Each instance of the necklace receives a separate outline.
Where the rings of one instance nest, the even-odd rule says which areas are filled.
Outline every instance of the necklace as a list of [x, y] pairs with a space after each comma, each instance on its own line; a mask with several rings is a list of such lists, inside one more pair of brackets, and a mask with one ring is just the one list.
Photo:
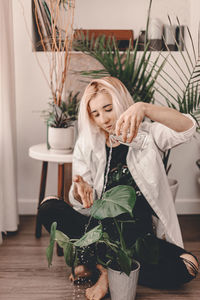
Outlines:
[[110, 148], [109, 153], [107, 167], [105, 177], [104, 185], [102, 191], [101, 196], [100, 198], [102, 199], [103, 194], [105, 191], [107, 185], [109, 170], [110, 172], [110, 166], [112, 155], [113, 142], [110, 136], [109, 137]]

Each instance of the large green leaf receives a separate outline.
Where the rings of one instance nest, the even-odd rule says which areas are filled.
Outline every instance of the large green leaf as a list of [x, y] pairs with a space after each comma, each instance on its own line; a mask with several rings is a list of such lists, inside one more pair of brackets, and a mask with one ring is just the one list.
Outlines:
[[102, 235], [102, 226], [101, 224], [95, 227], [91, 230], [88, 232], [77, 241], [74, 244], [75, 246], [80, 247], [85, 247], [96, 242], [101, 239]]
[[66, 244], [63, 248], [64, 256], [66, 264], [70, 267], [73, 267], [74, 265], [76, 254], [76, 250], [75, 246], [71, 243]]
[[46, 255], [48, 263], [49, 268], [52, 263], [53, 253], [55, 241], [55, 237], [57, 224], [55, 221], [54, 224], [53, 222], [51, 226], [50, 237], [50, 241], [49, 245], [46, 250]]
[[91, 209], [91, 215], [95, 218], [101, 220], [108, 217], [115, 217], [123, 213], [129, 213], [132, 217], [132, 211], [135, 204], [136, 200], [135, 190], [130, 186], [123, 185], [119, 185], [105, 192], [102, 198], [103, 199], [96, 200], [93, 205]]
[[63, 247], [68, 243], [70, 243], [70, 238], [62, 232], [58, 230], [56, 230], [55, 237], [55, 239], [61, 248], [65, 248]]
[[58, 230], [56, 230], [55, 239], [58, 244], [61, 248], [63, 248], [64, 255], [65, 261], [68, 266], [72, 267], [74, 263], [76, 252], [75, 246], [73, 244], [70, 240], [69, 237], [62, 232]]
[[64, 255], [65, 261], [68, 266], [72, 267], [74, 263], [76, 252], [76, 250], [74, 244], [70, 241], [69, 237], [62, 232], [58, 230], [56, 230], [55, 237], [55, 239], [58, 244], [61, 248], [63, 248]]
[[132, 260], [128, 255], [126, 252], [121, 249], [120, 248], [117, 254], [117, 260], [120, 267], [120, 271], [121, 271], [128, 275], [128, 277], [131, 271]]

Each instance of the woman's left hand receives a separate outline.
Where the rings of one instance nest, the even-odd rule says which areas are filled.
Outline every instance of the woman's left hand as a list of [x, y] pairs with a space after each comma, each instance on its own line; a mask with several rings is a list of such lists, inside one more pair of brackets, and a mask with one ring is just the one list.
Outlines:
[[116, 123], [115, 132], [117, 136], [122, 135], [122, 138], [124, 142], [126, 142], [130, 143], [137, 135], [140, 124], [145, 116], [145, 103], [143, 102], [137, 102], [130, 106], [120, 117]]

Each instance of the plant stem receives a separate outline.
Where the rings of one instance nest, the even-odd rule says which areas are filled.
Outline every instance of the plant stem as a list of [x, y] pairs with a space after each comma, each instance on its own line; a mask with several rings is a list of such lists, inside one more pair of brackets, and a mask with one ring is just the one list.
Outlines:
[[124, 241], [122, 233], [117, 222], [115, 218], [113, 218], [117, 229], [120, 237], [120, 243], [122, 247], [122, 250], [126, 250], [126, 248], [125, 241]]
[[146, 47], [148, 38], [148, 33], [149, 23], [151, 10], [152, 0], [150, 0], [149, 5], [147, 17], [146, 29], [145, 33], [144, 48]]

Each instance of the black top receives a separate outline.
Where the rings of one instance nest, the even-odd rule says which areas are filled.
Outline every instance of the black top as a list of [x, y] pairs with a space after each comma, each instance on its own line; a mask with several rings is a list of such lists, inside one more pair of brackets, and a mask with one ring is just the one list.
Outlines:
[[[119, 146], [112, 148], [112, 156], [110, 164], [110, 169], [108, 175], [108, 179], [105, 191], [109, 189], [118, 185], [127, 185], [131, 186], [135, 189], [136, 193], [136, 201], [135, 205], [133, 209], [133, 215], [135, 222], [133, 223], [123, 223], [127, 225], [126, 226], [127, 241], [130, 241], [130, 243], [133, 243], [137, 237], [142, 236], [148, 233], [153, 233], [152, 222], [152, 214], [155, 214], [137, 185], [130, 172], [127, 166], [126, 159], [128, 151], [128, 146], [121, 144]], [[118, 216], [118, 219], [123, 220], [130, 220], [131, 217], [128, 213]], [[107, 162], [108, 164], [108, 160], [110, 148], [106, 145]], [[106, 163], [105, 175], [107, 170], [107, 165]], [[131, 241], [129, 240], [131, 236]]]

